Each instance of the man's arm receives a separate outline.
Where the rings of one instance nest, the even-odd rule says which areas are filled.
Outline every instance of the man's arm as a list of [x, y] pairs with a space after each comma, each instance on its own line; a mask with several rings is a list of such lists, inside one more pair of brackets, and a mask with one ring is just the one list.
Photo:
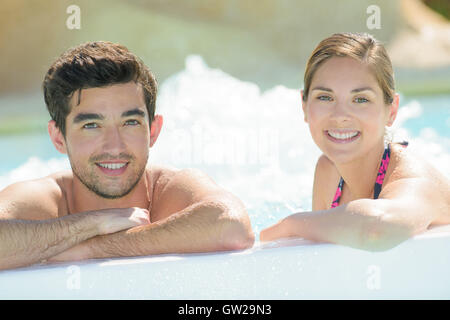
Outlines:
[[241, 201], [234, 196], [219, 187], [203, 174], [196, 170], [183, 170], [171, 175], [161, 177], [152, 212], [152, 216], [163, 216], [164, 218], [149, 225], [136, 227], [131, 229], [113, 234], [92, 238], [73, 248], [51, 259], [51, 261], [59, 261], [76, 260], [90, 258], [102, 258], [122, 256], [131, 256], [170, 253], [189, 253], [244, 249], [252, 246], [254, 241], [254, 235], [252, 231], [249, 218]]
[[137, 209], [113, 209], [75, 214], [58, 218], [57, 205], [54, 201], [55, 193], [51, 182], [44, 179], [40, 180], [18, 183], [10, 186], [0, 192], [0, 270], [25, 266], [43, 261], [85, 240], [95, 236], [115, 232], [149, 222], [145, 210]]
[[271, 241], [276, 239], [292, 237], [300, 237], [314, 241], [335, 243], [370, 251], [380, 251], [390, 249], [411, 237], [425, 231], [431, 224], [444, 221], [443, 217], [448, 215], [448, 205], [433, 188], [429, 181], [422, 179], [403, 179], [392, 183], [385, 188], [377, 200], [367, 199], [356, 200], [332, 209], [310, 212], [297, 213], [289, 216], [272, 226], [262, 231], [260, 235], [260, 241]]

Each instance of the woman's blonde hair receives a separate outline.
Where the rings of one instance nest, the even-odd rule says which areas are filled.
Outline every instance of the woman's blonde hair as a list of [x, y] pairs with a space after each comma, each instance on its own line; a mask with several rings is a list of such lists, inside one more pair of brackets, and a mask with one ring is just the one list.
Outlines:
[[395, 92], [394, 78], [392, 64], [384, 46], [372, 36], [368, 34], [352, 33], [337, 33], [321, 41], [312, 53], [307, 63], [304, 78], [304, 84], [303, 101], [307, 100], [311, 83], [314, 75], [317, 70], [324, 62], [333, 57], [350, 57], [368, 65], [373, 71], [377, 81], [384, 95], [384, 100], [385, 104], [392, 104], [394, 98]]

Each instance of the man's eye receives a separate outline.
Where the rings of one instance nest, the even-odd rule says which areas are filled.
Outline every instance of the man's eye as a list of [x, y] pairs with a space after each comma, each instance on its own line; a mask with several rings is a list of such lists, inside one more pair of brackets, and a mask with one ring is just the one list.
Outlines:
[[124, 123], [127, 125], [135, 126], [140, 124], [139, 121], [135, 120], [128, 120]]
[[98, 128], [98, 124], [96, 123], [86, 123], [88, 124], [84, 124], [83, 127], [85, 129], [93, 129]]
[[363, 97], [358, 97], [353, 100], [357, 103], [364, 103], [369, 101], [369, 100]]

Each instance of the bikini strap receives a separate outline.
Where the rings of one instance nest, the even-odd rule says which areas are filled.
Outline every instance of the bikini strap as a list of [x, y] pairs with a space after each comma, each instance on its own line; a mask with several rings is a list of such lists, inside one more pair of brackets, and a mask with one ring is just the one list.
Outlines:
[[[388, 144], [383, 154], [376, 180], [374, 187], [374, 199], [378, 199], [382, 186], [388, 166], [390, 161], [390, 157], [391, 153], [390, 144]], [[331, 207], [332, 208], [339, 206], [340, 199], [342, 194], [342, 190], [344, 182], [343, 178], [341, 176], [340, 181], [333, 200]], [[404, 141], [399, 144], [406, 148], [408, 145], [408, 141]]]
[[[378, 173], [374, 188], [374, 199], [378, 199], [380, 192], [381, 194], [381, 189], [389, 163], [390, 159], [390, 155], [391, 149], [390, 150], [390, 145], [389, 143], [385, 149]], [[406, 148], [409, 144], [408, 141], [404, 141], [399, 143], [402, 147]]]
[[374, 187], [374, 199], [378, 199], [385, 176], [389, 164], [390, 158], [390, 145], [389, 143], [385, 149], [381, 162]]
[[342, 190], [344, 182], [343, 178], [341, 177], [339, 182], [338, 187], [335, 194], [331, 207], [331, 208], [335, 208], [335, 207], [339, 206], [340, 198], [341, 198]]

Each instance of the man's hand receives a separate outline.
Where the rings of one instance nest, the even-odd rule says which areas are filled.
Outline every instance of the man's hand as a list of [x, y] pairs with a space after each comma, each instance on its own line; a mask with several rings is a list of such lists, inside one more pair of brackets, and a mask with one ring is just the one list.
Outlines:
[[[133, 208], [128, 208], [106, 209], [96, 211], [91, 213], [97, 217], [94, 219], [100, 219], [98, 227], [98, 235], [104, 235], [114, 233], [138, 226], [146, 225], [150, 224], [149, 214], [148, 210], [135, 207]], [[46, 260], [48, 262], [59, 262], [81, 260], [90, 259], [92, 254], [89, 242], [84, 241]]]
[[149, 214], [148, 210], [135, 207], [133, 208], [127, 208], [107, 209], [96, 211], [95, 214], [99, 216], [100, 222], [98, 226], [99, 230], [97, 235], [103, 235], [120, 231], [131, 228], [136, 226], [145, 225], [150, 223]]

